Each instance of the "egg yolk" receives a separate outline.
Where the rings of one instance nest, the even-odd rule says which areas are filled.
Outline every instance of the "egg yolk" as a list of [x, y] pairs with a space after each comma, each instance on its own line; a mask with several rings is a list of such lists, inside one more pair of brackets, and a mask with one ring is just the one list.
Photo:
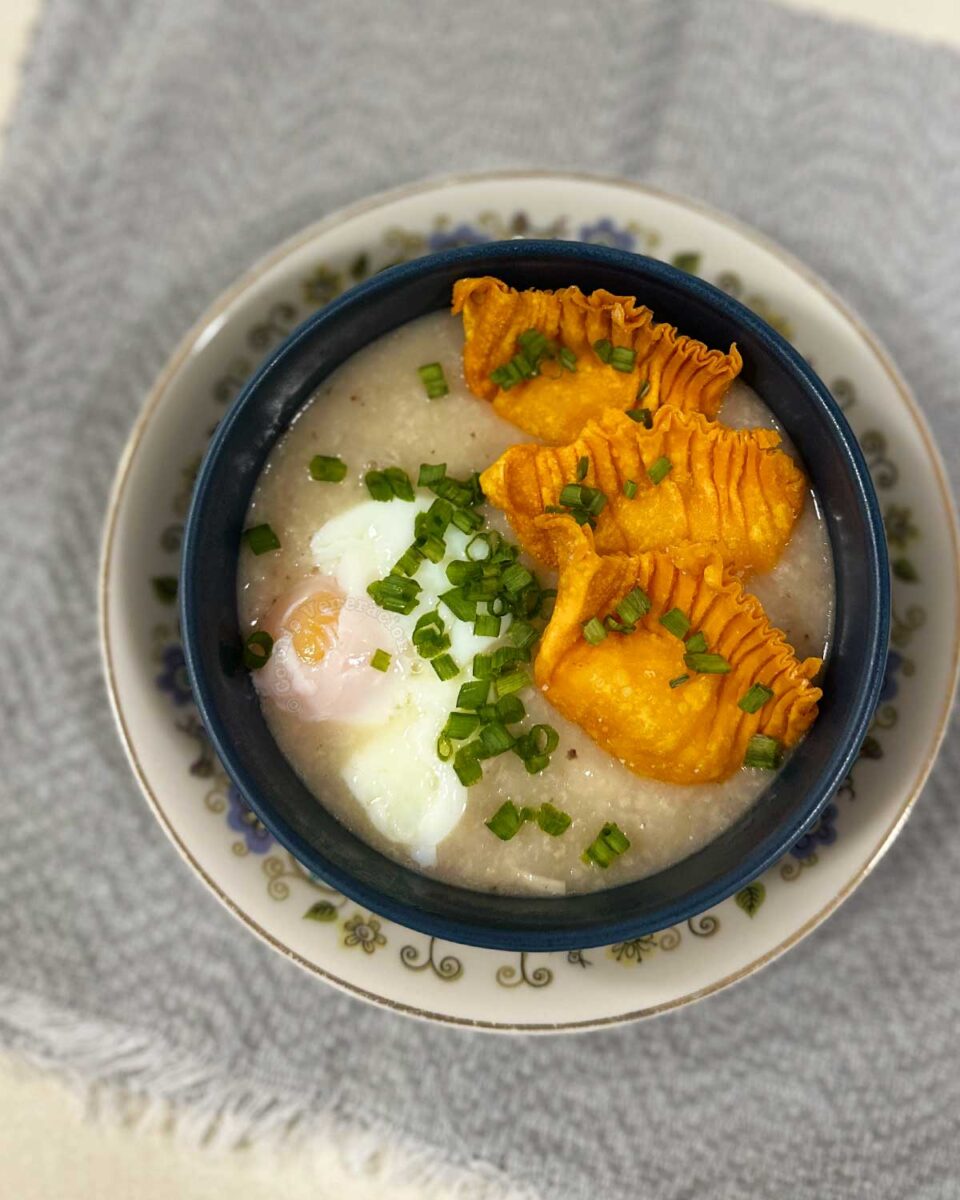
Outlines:
[[340, 597], [321, 591], [313, 593], [293, 610], [284, 622], [284, 626], [290, 633], [292, 646], [299, 659], [308, 664], [320, 663], [336, 641], [336, 629], [342, 605]]

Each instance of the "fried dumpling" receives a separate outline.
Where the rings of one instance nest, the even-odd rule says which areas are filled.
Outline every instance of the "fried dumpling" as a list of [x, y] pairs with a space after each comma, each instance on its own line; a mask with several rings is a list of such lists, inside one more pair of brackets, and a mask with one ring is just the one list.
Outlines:
[[[631, 298], [597, 290], [588, 296], [575, 287], [546, 291], [518, 291], [492, 277], [462, 278], [453, 286], [453, 313], [462, 313], [465, 337], [464, 370], [467, 384], [476, 395], [493, 402], [496, 412], [534, 437], [555, 445], [573, 440], [589, 418], [599, 416], [606, 408], [625, 410], [639, 405], [653, 411], [664, 403], [715, 418], [729, 385], [741, 370], [742, 360], [734, 345], [726, 355], [664, 324], [655, 324], [652, 312]], [[518, 337], [533, 328], [576, 355], [575, 371], [568, 371], [556, 359], [543, 363], [540, 374], [504, 390], [491, 379], [491, 373], [512, 359], [518, 349]], [[621, 372], [599, 358], [593, 346], [604, 339], [614, 347], [635, 351], [634, 369]]]
[[[765, 734], [787, 747], [794, 745], [815, 720], [821, 690], [810, 683], [822, 664], [818, 658], [799, 661], [781, 632], [771, 626], [758, 600], [745, 592], [716, 556], [694, 547], [671, 556], [658, 550], [636, 555], [597, 555], [592, 532], [565, 517], [540, 517], [545, 535], [554, 539], [561, 564], [555, 610], [542, 637], [535, 665], [536, 680], [551, 705], [637, 774], [682, 784], [722, 781], [741, 767], [752, 734]], [[610, 632], [594, 645], [585, 635], [584, 623], [617, 615], [617, 606], [638, 587], [649, 601], [649, 610], [636, 621], [632, 632]], [[699, 673], [693, 663], [708, 666], [659, 620], [676, 608], [689, 623], [688, 639], [702, 633], [707, 655], [719, 655], [730, 668], [724, 673]], [[737, 704], [755, 684], [762, 684], [773, 694], [755, 713], [746, 712]]]
[[595, 519], [595, 542], [598, 553], [636, 553], [696, 543], [711, 543], [724, 563], [736, 571], [767, 571], [775, 565], [789, 540], [804, 503], [807, 486], [803, 472], [780, 447], [780, 437], [773, 429], [732, 429], [666, 405], [655, 412], [650, 430], [616, 410], [605, 411], [598, 421], [589, 421], [576, 440], [564, 446], [546, 447], [531, 443], [511, 447], [480, 476], [487, 500], [504, 511], [526, 551], [545, 564], [557, 566], [555, 543], [536, 520], [550, 507], [558, 505], [562, 488], [578, 480], [578, 465], [586, 461], [586, 471], [579, 483], [602, 492], [607, 502]]

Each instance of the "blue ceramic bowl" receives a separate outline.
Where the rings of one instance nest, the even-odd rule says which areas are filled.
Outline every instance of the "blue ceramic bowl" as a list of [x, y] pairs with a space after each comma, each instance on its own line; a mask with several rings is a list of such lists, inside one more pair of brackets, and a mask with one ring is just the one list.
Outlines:
[[[445, 251], [387, 270], [348, 292], [302, 324], [261, 366], [220, 424], [202, 464], [186, 526], [182, 565], [181, 614], [187, 664], [202, 719], [221, 761], [249, 805], [275, 837], [307, 868], [361, 905], [411, 928], [452, 941], [501, 949], [550, 951], [613, 943], [660, 929], [700, 913], [728, 897], [791, 849], [837, 789], [856, 758], [877, 702], [885, 663], [889, 618], [889, 584], [882, 522], [867, 468], [848, 424], [827, 389], [797, 352], [758, 316], [713, 287], [659, 261], [607, 248], [557, 241], [523, 240]], [[508, 897], [470, 891], [429, 878], [386, 858], [340, 824], [306, 788], [272, 739], [248, 673], [240, 667], [235, 590], [240, 538], [251, 493], [269, 451], [322, 380], [348, 357], [389, 330], [430, 311], [447, 307], [457, 278], [488, 273], [518, 287], [554, 288], [571, 284], [636, 296], [662, 319], [716, 348], [736, 342], [744, 359], [743, 377], [771, 408], [796, 446], [823, 504], [836, 569], [836, 618], [819, 719], [798, 751], [745, 816], [705, 848], [649, 878], [593, 894], [554, 898]]]

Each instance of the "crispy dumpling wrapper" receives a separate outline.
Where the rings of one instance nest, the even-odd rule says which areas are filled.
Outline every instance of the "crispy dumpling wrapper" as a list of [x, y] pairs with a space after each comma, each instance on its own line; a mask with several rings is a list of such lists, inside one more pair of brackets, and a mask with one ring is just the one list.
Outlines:
[[[665, 324], [655, 324], [652, 312], [631, 298], [597, 290], [588, 296], [575, 287], [546, 291], [518, 291], [492, 277], [471, 277], [454, 283], [452, 313], [462, 313], [465, 337], [463, 361], [466, 382], [474, 394], [493, 402], [496, 412], [531, 435], [552, 445], [573, 441], [587, 420], [610, 408], [625, 410], [639, 404], [653, 411], [664, 403], [715, 418], [729, 385], [741, 370], [742, 360], [734, 345], [725, 355]], [[533, 327], [571, 350], [578, 359], [573, 373], [549, 361], [538, 376], [502, 391], [489, 376], [517, 352], [517, 336]], [[621, 372], [599, 360], [592, 346], [601, 339], [636, 351], [636, 367], [629, 373]], [[640, 401], [637, 396], [642, 384], [648, 385]]]
[[[803, 472], [780, 447], [780, 435], [769, 429], [733, 429], [666, 405], [657, 411], [649, 430], [618, 411], [608, 410], [596, 421], [589, 421], [575, 441], [555, 448], [531, 443], [511, 447], [480, 476], [487, 500], [504, 511], [524, 548], [542, 563], [557, 566], [555, 541], [537, 521], [549, 505], [557, 506], [562, 487], [577, 480], [577, 464], [585, 457], [589, 464], [582, 484], [602, 490], [608, 501], [596, 520], [595, 542], [598, 553], [635, 553], [697, 543], [712, 543], [723, 562], [738, 572], [770, 570], [781, 557], [804, 505], [807, 485]], [[668, 458], [673, 467], [658, 485], [651, 480], [647, 470], [662, 457]], [[623, 490], [627, 480], [637, 483], [636, 496], [628, 499]]]
[[[597, 555], [591, 530], [577, 526], [569, 517], [540, 517], [545, 534], [555, 540], [561, 565], [555, 610], [543, 635], [535, 664], [536, 680], [551, 705], [635, 773], [683, 785], [725, 780], [742, 766], [750, 736], [760, 732], [792, 747], [813, 723], [822, 691], [810, 683], [822, 664], [820, 658], [799, 661], [781, 632], [770, 625], [759, 601], [747, 593], [715, 554], [702, 547], [689, 547], [670, 555], [656, 550], [637, 555]], [[733, 668], [726, 674], [697, 674], [684, 663], [684, 643], [659, 623], [660, 616], [677, 607], [691, 620], [690, 633], [703, 632], [710, 652], [722, 655]], [[600, 643], [591, 645], [583, 635], [583, 624], [595, 616], [602, 620], [636, 586], [650, 598], [651, 610], [629, 634], [610, 633]], [[771, 688], [774, 696], [754, 714], [744, 712], [737, 704], [755, 682]], [[671, 689], [670, 681], [687, 674], [690, 680]]]

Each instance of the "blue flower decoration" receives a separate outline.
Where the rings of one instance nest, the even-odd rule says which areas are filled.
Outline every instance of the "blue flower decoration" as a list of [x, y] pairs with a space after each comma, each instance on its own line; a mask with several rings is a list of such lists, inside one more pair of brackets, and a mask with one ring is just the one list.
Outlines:
[[237, 788], [232, 784], [228, 787], [227, 796], [229, 807], [227, 822], [229, 827], [243, 835], [248, 851], [257, 854], [264, 854], [274, 845], [274, 838], [245, 804]]
[[490, 235], [464, 223], [449, 229], [435, 231], [428, 235], [427, 242], [430, 251], [435, 252], [465, 246], [484, 244], [492, 240]]
[[602, 218], [595, 223], [582, 226], [580, 230], [580, 240], [628, 251], [633, 249], [635, 241], [635, 236], [627, 230], [616, 226], [610, 218]]
[[832, 844], [837, 839], [837, 832], [834, 826], [838, 815], [837, 804], [831, 803], [826, 806], [817, 822], [796, 844], [790, 852], [792, 856], [799, 860], [805, 859], [815, 853], [819, 846]]
[[156, 686], [162, 691], [168, 693], [176, 706], [182, 706], [190, 702], [192, 698], [182, 647], [177, 643], [172, 643], [164, 648], [161, 655], [161, 662], [163, 669], [155, 678]]
[[897, 694], [899, 685], [896, 676], [902, 666], [903, 660], [902, 656], [894, 650], [890, 649], [887, 656], [885, 671], [879, 698], [879, 703], [890, 702]]

